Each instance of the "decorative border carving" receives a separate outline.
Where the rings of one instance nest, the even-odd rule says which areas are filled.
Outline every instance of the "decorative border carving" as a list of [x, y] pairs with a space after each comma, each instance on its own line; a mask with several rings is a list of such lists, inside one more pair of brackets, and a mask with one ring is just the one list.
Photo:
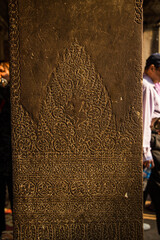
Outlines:
[[[10, 66], [11, 86], [11, 90], [10, 88], [11, 96], [11, 104], [12, 102], [11, 109], [11, 113], [12, 117], [11, 119], [12, 131], [13, 133], [14, 126], [14, 118], [15, 114], [13, 114], [17, 112], [18, 105], [20, 102], [20, 93], [19, 95], [20, 89], [20, 72], [19, 51], [19, 31], [18, 26], [19, 28], [18, 19], [19, 21], [18, 6], [18, 0], [9, 0], [8, 8], [9, 14], [9, 31], [10, 51]], [[16, 162], [17, 158], [15, 156], [14, 152], [15, 150], [13, 146], [12, 151], [12, 157], [13, 165], [12, 163], [13, 170], [12, 168], [13, 174], [13, 189], [15, 192], [16, 177], [15, 179], [16, 173]], [[16, 199], [14, 199], [13, 213], [17, 203]], [[13, 221], [15, 229], [16, 229], [15, 216], [13, 215]], [[14, 234], [14, 239], [17, 239], [16, 231], [14, 231], [13, 236]], [[13, 141], [13, 134], [12, 135], [12, 143]]]
[[[39, 224], [37, 220], [36, 226], [33, 221], [28, 222], [28, 225], [23, 227], [17, 222], [15, 230], [15, 234], [16, 240], [29, 239], [39, 239], [72, 240], [86, 240], [84, 239], [91, 240], [110, 240], [111, 238], [108, 236], [112, 236], [112, 239], [116, 239], [118, 240], [125, 239], [131, 239], [138, 240], [144, 237], [139, 235], [140, 230], [142, 233], [141, 227], [141, 223], [137, 221], [129, 221], [125, 220], [122, 222], [118, 222], [116, 223], [111, 221], [106, 223], [102, 222], [83, 223], [65, 222], [54, 223], [48, 224], [44, 223], [44, 225]], [[128, 238], [125, 237], [128, 236]]]
[[139, 24], [141, 24], [142, 20], [143, 6], [143, 0], [135, 0], [135, 22]]

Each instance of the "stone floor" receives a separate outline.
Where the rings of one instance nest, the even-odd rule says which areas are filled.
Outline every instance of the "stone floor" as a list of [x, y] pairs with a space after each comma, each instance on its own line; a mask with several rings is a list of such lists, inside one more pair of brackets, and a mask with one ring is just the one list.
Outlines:
[[[144, 231], [144, 240], [160, 240], [160, 236], [157, 231], [156, 218], [155, 213], [152, 211], [150, 211], [146, 209], [144, 209], [143, 220], [144, 218], [144, 223], [146, 223], [150, 224], [151, 228], [150, 230]], [[150, 204], [149, 200], [146, 204]]]

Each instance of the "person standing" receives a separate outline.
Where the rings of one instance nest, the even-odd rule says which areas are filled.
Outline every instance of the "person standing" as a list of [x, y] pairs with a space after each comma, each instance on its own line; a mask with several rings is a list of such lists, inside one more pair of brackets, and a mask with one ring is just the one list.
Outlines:
[[5, 206], [6, 188], [8, 186], [9, 200], [10, 198], [11, 208], [13, 207], [13, 203], [12, 182], [12, 161], [11, 140], [11, 131], [10, 110], [10, 98], [9, 77], [9, 63], [3, 62], [1, 62], [0, 65], [0, 238], [1, 240], [2, 231], [4, 231], [6, 226], [5, 225], [5, 215], [4, 210]]
[[[151, 176], [149, 179], [146, 190], [149, 194], [153, 203], [155, 207], [157, 219], [157, 224], [159, 235], [160, 233], [160, 212], [159, 207], [157, 204], [157, 199], [160, 199], [160, 176], [159, 174], [159, 182], [155, 181], [155, 165], [151, 147], [151, 135], [152, 137], [151, 124], [153, 119], [160, 118], [160, 97], [159, 93], [158, 84], [160, 81], [160, 54], [158, 53], [154, 53], [146, 60], [146, 64], [144, 73], [143, 78], [143, 164], [145, 168], [149, 168], [150, 167], [152, 168], [151, 172]], [[159, 158], [160, 156], [160, 150], [159, 152]]]

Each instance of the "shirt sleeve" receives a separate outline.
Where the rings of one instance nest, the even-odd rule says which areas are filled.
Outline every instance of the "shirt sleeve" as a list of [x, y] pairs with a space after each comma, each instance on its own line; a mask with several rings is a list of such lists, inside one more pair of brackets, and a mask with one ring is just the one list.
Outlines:
[[148, 86], [143, 85], [143, 160], [146, 161], [151, 160], [152, 158], [151, 150], [150, 146], [151, 134], [151, 128], [150, 128], [152, 117], [154, 110], [154, 97], [152, 89]]

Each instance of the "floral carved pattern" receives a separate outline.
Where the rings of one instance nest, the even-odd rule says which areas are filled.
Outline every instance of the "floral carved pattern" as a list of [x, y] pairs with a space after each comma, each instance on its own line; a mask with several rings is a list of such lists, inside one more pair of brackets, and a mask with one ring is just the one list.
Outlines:
[[[102, 79], [96, 72], [94, 66], [85, 52], [84, 48], [80, 46], [76, 41], [70, 48], [65, 51], [63, 55], [58, 61], [59, 62], [58, 67], [54, 70], [47, 88], [47, 92], [46, 99], [43, 103], [40, 113], [40, 118], [44, 124], [46, 129], [51, 136], [52, 140], [52, 150], [59, 152], [78, 154], [83, 154], [86, 152], [93, 152], [97, 150], [102, 151], [100, 142], [102, 138], [106, 138], [105, 132], [110, 123], [112, 114], [111, 105], [111, 101], [105, 88], [102, 83]], [[40, 130], [44, 132], [44, 128]]]

